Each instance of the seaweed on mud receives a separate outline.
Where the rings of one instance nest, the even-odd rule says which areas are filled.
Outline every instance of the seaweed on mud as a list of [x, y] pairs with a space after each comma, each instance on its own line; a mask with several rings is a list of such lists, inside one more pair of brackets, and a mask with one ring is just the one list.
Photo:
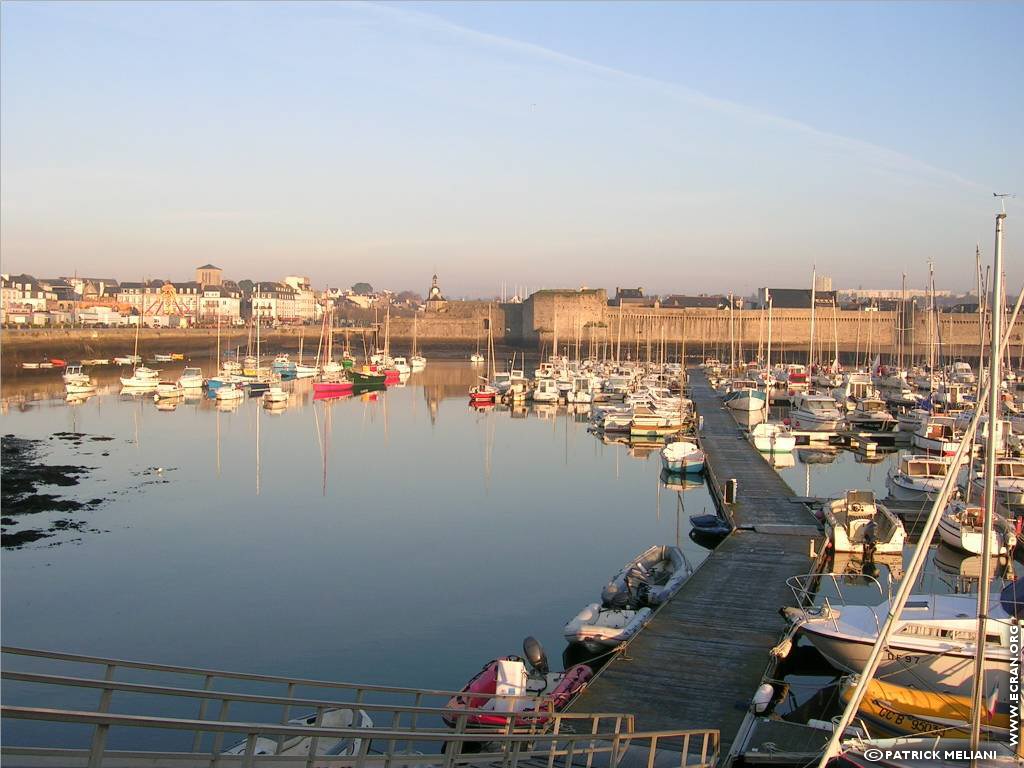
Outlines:
[[[21, 438], [8, 434], [0, 438], [0, 506], [4, 515], [0, 532], [0, 547], [13, 548], [52, 536], [56, 531], [81, 530], [85, 522], [66, 519], [59, 519], [51, 523], [47, 532], [34, 527], [13, 531], [9, 528], [19, 523], [18, 517], [48, 512], [68, 513], [90, 508], [102, 503], [102, 499], [93, 499], [86, 503], [52, 494], [37, 492], [40, 486], [72, 487], [79, 484], [81, 477], [91, 471], [89, 467], [69, 465], [47, 465], [40, 458], [40, 441]], [[58, 433], [58, 438], [62, 435], [71, 435], [75, 433]]]

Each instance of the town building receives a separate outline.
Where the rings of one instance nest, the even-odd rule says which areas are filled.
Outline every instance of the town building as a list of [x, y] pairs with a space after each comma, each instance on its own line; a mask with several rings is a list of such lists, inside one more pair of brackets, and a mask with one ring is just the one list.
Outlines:
[[295, 291], [295, 317], [302, 322], [312, 322], [320, 316], [319, 307], [315, 294], [312, 288], [310, 278], [303, 276], [289, 275], [284, 278], [284, 283]]
[[654, 307], [658, 305], [657, 297], [645, 295], [642, 287], [632, 288], [624, 288], [616, 287], [615, 296], [607, 302], [609, 306], [636, 307]]
[[699, 295], [695, 296], [677, 295], [669, 295], [660, 300], [660, 307], [668, 309], [686, 309], [693, 308], [716, 309], [728, 309], [730, 301], [729, 297], [721, 295]]
[[[778, 309], [809, 309], [811, 305], [812, 292], [810, 288], [803, 289], [791, 288], [767, 288], [763, 287], [758, 290], [757, 299], [759, 306], [763, 307], [767, 306], [769, 293], [770, 294], [773, 308]], [[829, 290], [813, 291], [815, 308], [831, 308], [837, 304], [837, 295], [835, 291]]]
[[222, 282], [222, 269], [212, 264], [206, 264], [195, 269], [196, 274], [195, 281], [203, 286], [219, 286]]
[[447, 310], [448, 306], [448, 302], [442, 294], [438, 284], [438, 275], [434, 274], [432, 280], [432, 284], [429, 290], [424, 306], [424, 310], [428, 312], [442, 312]]

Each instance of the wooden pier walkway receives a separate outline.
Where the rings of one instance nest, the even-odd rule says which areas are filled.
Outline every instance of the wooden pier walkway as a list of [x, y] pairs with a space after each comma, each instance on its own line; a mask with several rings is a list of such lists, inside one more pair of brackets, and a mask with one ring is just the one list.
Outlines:
[[691, 397], [703, 422], [701, 442], [713, 475], [712, 487], [716, 495], [730, 478], [738, 480], [737, 502], [728, 506], [738, 528], [714, 550], [683, 587], [626, 649], [604, 668], [573, 706], [577, 711], [614, 711], [634, 714], [640, 729], [716, 728], [721, 731], [723, 755], [735, 739], [770, 660], [769, 652], [787, 629], [778, 609], [793, 602], [785, 579], [811, 570], [810, 540], [819, 535], [815, 520], [805, 505], [794, 501], [794, 492], [749, 443], [701, 372], [693, 372]]

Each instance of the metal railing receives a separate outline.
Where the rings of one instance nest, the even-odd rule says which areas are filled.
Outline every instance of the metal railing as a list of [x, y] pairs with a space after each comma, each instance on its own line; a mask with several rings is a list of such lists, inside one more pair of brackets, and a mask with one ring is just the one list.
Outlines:
[[[805, 619], [818, 618], [831, 619], [834, 627], [838, 632], [838, 624], [833, 606], [833, 599], [841, 607], [860, 606], [869, 608], [876, 625], [876, 630], [880, 630], [880, 621], [875, 605], [866, 604], [862, 600], [855, 602], [847, 600], [842, 583], [856, 579], [858, 587], [873, 586], [877, 589], [880, 603], [891, 599], [891, 585], [888, 594], [877, 579], [867, 574], [810, 573], [791, 577], [786, 582], [795, 596], [797, 605]], [[822, 583], [833, 585], [834, 597], [827, 595], [822, 596]]]
[[[491, 709], [450, 709], [444, 706], [457, 692], [389, 686], [365, 685], [147, 663], [9, 647], [1, 649], [9, 657], [102, 666], [102, 678], [4, 669], [5, 699], [31, 692], [32, 702], [66, 699], [68, 689], [98, 692], [97, 709], [45, 708], [5, 704], [0, 712], [7, 721], [32, 721], [36, 741], [44, 723], [55, 729], [45, 741], [51, 744], [68, 737], [62, 726], [77, 726], [79, 746], [67, 748], [18, 744], [18, 733], [6, 733], [2, 752], [4, 766], [55, 765], [111, 766], [132, 765], [287, 765], [401, 768], [489, 765], [516, 768], [521, 761], [537, 768], [541, 759], [550, 767], [616, 768], [626, 754], [646, 761], [648, 768], [672, 765], [681, 768], [713, 766], [719, 757], [719, 734], [713, 730], [637, 733], [632, 715], [616, 713], [566, 713], [543, 709], [505, 713]], [[202, 688], [114, 679], [120, 670], [203, 679]], [[323, 726], [325, 714], [340, 709], [367, 715], [373, 726], [340, 728]], [[283, 685], [284, 694], [229, 690], [220, 686], [225, 681]], [[330, 690], [330, 698], [299, 696], [299, 688]], [[197, 706], [195, 717], [151, 713]], [[112, 749], [107, 746], [112, 728], [123, 745], [142, 748]], [[173, 738], [176, 749], [153, 748], [154, 728], [161, 743]], [[349, 744], [349, 752], [323, 754], [330, 745]], [[490, 746], [481, 756], [465, 749], [483, 743]], [[398, 701], [371, 701], [372, 695], [398, 697]], [[306, 722], [290, 720], [297, 709], [305, 713]], [[224, 740], [233, 736], [241, 741], [225, 749]], [[231, 716], [231, 708], [247, 710], [242, 717]], [[211, 703], [217, 706], [216, 720], [208, 717]], [[91, 728], [91, 738], [82, 738], [81, 726]], [[487, 716], [488, 728], [479, 725], [482, 714]], [[481, 695], [482, 699], [516, 698]], [[183, 748], [191, 734], [191, 748]], [[114, 712], [125, 707], [136, 711]], [[278, 754], [289, 743], [287, 754]]]

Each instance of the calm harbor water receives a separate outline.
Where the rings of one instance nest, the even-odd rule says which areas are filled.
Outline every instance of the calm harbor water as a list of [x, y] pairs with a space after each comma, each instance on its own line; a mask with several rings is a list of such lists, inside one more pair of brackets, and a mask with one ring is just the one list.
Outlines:
[[[373, 683], [457, 689], [490, 658], [519, 651], [525, 634], [538, 636], [556, 667], [564, 645], [560, 629], [630, 557], [653, 544], [678, 543], [695, 566], [708, 552], [688, 538], [688, 515], [714, 511], [705, 485], [665, 486], [656, 447], [603, 442], [588, 431], [588, 413], [557, 407], [471, 409], [465, 395], [480, 371], [464, 362], [432, 362], [401, 387], [334, 401], [314, 401], [309, 381], [286, 383], [292, 394], [284, 411], [270, 414], [255, 397], [226, 410], [205, 396], [184, 401], [171, 411], [159, 411], [150, 396], [121, 396], [112, 371], [104, 373], [99, 394], [77, 405], [66, 402], [56, 372], [6, 378], [3, 385], [3, 433], [40, 442], [42, 462], [89, 467], [78, 485], [39, 490], [93, 505], [82, 510], [22, 516], [12, 531], [34, 526], [52, 535], [2, 553], [4, 644], [195, 666]], [[851, 488], [872, 488], [882, 498], [893, 453], [869, 462], [851, 452], [818, 450], [786, 456], [778, 469], [797, 495], [832, 496]], [[832, 676], [791, 677], [796, 705], [810, 698]], [[947, 583], [964, 563], [929, 563], [929, 583]], [[80, 529], [52, 530], [59, 519], [81, 521]]]

